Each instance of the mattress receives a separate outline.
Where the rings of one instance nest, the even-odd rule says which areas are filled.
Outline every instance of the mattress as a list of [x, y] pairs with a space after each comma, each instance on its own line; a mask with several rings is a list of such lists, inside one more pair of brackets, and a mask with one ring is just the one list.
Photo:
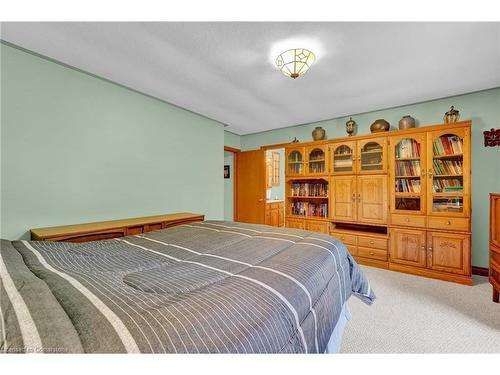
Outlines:
[[219, 221], [205, 221], [117, 239], [76, 244], [72, 243], [31, 241], [2, 241], [0, 263], [0, 352], [113, 353], [324, 353], [342, 314], [345, 302], [353, 295], [370, 305], [376, 298], [367, 280], [342, 242], [328, 235], [301, 230]]

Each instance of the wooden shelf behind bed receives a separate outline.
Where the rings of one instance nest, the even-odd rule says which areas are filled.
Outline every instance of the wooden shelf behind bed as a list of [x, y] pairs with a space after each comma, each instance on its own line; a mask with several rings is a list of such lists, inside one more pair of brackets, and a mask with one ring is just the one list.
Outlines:
[[177, 213], [171, 214], [106, 221], [71, 225], [31, 229], [31, 240], [74, 242], [84, 242], [108, 239], [143, 233], [151, 231], [158, 230], [174, 226], [204, 220], [204, 215], [191, 213]]

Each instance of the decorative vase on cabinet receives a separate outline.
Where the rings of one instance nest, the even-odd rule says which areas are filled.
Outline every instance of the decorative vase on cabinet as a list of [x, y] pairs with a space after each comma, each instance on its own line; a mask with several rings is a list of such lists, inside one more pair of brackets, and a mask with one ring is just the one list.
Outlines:
[[313, 130], [312, 135], [314, 141], [324, 140], [325, 138], [326, 132], [324, 131], [326, 130], [321, 127], [317, 127]]

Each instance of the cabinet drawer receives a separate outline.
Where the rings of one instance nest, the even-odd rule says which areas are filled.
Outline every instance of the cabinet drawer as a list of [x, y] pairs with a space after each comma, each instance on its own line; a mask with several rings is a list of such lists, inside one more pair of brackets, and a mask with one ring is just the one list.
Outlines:
[[418, 227], [422, 227], [422, 228], [426, 226], [426, 220], [425, 216], [414, 215], [410, 215], [392, 214], [391, 217], [391, 224], [394, 225], [405, 226]]
[[470, 219], [464, 218], [458, 218], [436, 217], [428, 217], [428, 227], [434, 229], [444, 229], [448, 230], [448, 229], [456, 231], [470, 231]]
[[385, 261], [387, 261], [387, 251], [385, 250], [376, 249], [361, 247], [363, 246], [358, 246], [358, 256], [367, 258], [380, 260]]
[[331, 235], [335, 237], [347, 245], [357, 245], [357, 237], [356, 235], [344, 233], [340, 231], [334, 231], [336, 230], [332, 231], [331, 230]]
[[318, 221], [306, 220], [305, 222], [305, 226], [306, 230], [317, 232], [326, 233], [328, 233], [329, 229], [329, 222]]
[[385, 250], [387, 250], [387, 239], [364, 236], [358, 236], [358, 246], [361, 246], [369, 248], [375, 248]]

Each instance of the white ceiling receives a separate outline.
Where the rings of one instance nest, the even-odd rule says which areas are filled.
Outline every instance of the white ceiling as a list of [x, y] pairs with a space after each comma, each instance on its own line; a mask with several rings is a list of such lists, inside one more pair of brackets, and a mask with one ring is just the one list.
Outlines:
[[[64, 23], [3, 23], [1, 39], [214, 119], [228, 125], [226, 129], [238, 134], [245, 134], [391, 107], [500, 86], [500, 23], [311, 23], [239, 22], [173, 23], [165, 22], [93, 23], [68, 22]], [[270, 51], [276, 48], [276, 43], [291, 37], [309, 45], [295, 47], [316, 49], [318, 60], [303, 77], [293, 80], [275, 69], [270, 62]]]

